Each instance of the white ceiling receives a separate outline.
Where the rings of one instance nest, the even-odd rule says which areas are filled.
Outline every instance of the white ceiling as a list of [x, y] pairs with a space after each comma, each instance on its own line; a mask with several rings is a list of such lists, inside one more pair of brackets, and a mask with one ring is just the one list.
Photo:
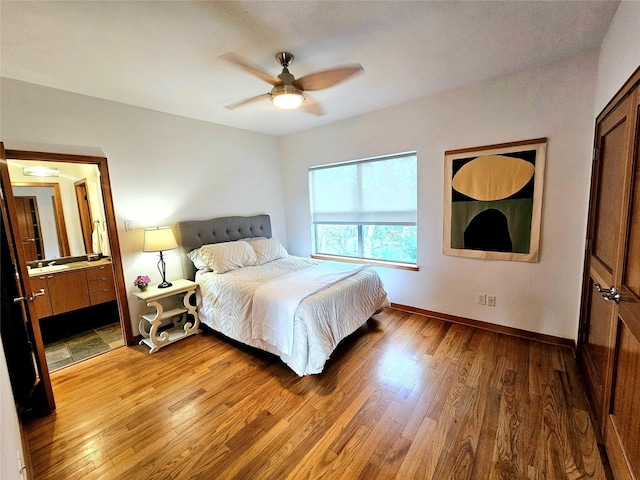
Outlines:
[[[1, 1], [1, 76], [170, 113], [278, 136], [289, 134], [488, 79], [495, 78], [547, 64], [599, 48], [617, 8], [619, 1], [343, 1], [131, 1]], [[224, 105], [269, 91], [271, 86], [218, 58], [226, 52], [235, 52], [277, 76], [281, 69], [273, 56], [284, 49], [297, 56], [289, 71], [297, 77], [347, 63], [361, 63], [366, 72], [328, 90], [314, 92], [314, 97], [328, 112], [319, 118], [302, 111], [278, 111], [268, 100], [230, 111]]]

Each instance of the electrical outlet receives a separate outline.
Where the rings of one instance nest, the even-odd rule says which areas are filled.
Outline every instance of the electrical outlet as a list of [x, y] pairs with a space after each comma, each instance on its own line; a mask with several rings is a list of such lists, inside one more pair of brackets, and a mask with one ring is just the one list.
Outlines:
[[486, 299], [486, 294], [477, 293], [477, 303], [480, 305], [486, 305], [487, 297]]
[[487, 306], [494, 307], [495, 307], [496, 301], [496, 297], [492, 295], [488, 295], [487, 298]]

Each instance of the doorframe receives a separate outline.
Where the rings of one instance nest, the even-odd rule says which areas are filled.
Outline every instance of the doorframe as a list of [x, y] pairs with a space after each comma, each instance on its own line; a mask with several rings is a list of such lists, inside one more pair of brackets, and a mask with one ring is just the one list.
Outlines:
[[110, 252], [114, 269], [114, 279], [119, 315], [124, 342], [127, 346], [136, 344], [136, 340], [133, 334], [128, 304], [128, 292], [125, 285], [120, 246], [118, 239], [117, 228], [111, 190], [107, 161], [106, 157], [31, 151], [6, 149], [6, 155], [8, 159], [23, 160], [33, 160], [43, 162], [58, 162], [82, 164], [92, 164], [98, 166], [100, 177], [101, 193], [105, 211], [105, 224], [110, 247]]

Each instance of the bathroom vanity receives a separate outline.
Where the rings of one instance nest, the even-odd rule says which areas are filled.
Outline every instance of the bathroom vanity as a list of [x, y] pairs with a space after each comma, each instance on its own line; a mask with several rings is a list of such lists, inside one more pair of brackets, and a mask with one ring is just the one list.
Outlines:
[[91, 262], [84, 260], [56, 265], [38, 267], [34, 267], [29, 270], [30, 283], [36, 295], [34, 302], [39, 319], [68, 312], [111, 301], [116, 299], [113, 271], [113, 266], [110, 259], [101, 259]]

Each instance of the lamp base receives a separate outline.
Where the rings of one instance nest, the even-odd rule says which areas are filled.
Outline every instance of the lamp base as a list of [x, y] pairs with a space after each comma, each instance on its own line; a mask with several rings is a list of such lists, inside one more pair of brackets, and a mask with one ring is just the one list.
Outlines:
[[162, 282], [162, 283], [157, 286], [157, 288], [164, 288], [171, 287], [172, 285], [172, 283], [165, 281]]

